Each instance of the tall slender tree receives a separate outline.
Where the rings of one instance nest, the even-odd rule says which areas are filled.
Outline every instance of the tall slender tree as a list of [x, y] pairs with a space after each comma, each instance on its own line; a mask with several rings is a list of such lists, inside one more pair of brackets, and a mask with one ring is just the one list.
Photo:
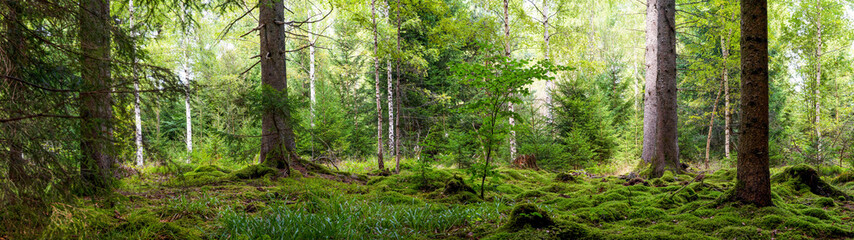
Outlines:
[[[503, 0], [503, 15], [504, 37], [504, 56], [510, 59], [511, 55], [511, 42], [509, 20], [509, 0]], [[510, 143], [509, 150], [511, 159], [515, 159], [515, 157], [517, 150], [516, 137], [516, 133], [513, 129], [515, 126], [515, 119], [511, 116], [508, 120], [511, 129], [510, 132]], [[509, 112], [516, 112], [512, 102], [508, 102]]]
[[767, 0], [741, 0], [741, 66], [742, 70], [741, 117], [741, 131], [737, 165], [737, 183], [734, 194], [736, 200], [761, 206], [768, 206], [773, 205], [771, 198], [768, 143], [769, 127], [768, 45]]
[[192, 79], [191, 60], [189, 56], [190, 48], [189, 50], [190, 36], [192, 33], [192, 26], [189, 22], [190, 13], [187, 10], [185, 5], [182, 5], [182, 11], [181, 16], [186, 26], [186, 30], [181, 39], [182, 43], [182, 60], [181, 64], [182, 68], [182, 82], [184, 83], [185, 101], [186, 140], [185, 138], [188, 156], [185, 162], [190, 163], [193, 150], [192, 129], [192, 111], [191, 104], [190, 83]]
[[110, 0], [81, 0], [80, 4], [79, 21], [80, 26], [78, 34], [81, 53], [81, 68], [82, 90], [79, 96], [79, 110], [81, 121], [80, 131], [81, 135], [81, 151], [83, 155], [81, 166], [81, 174], [85, 183], [96, 192], [109, 189], [115, 157], [115, 153], [113, 145], [113, 118], [111, 88], [110, 47], [111, 43], [110, 26], [112, 19], [110, 15]]
[[387, 94], [388, 116], [388, 147], [389, 155], [394, 154], [394, 143], [395, 139], [394, 124], [395, 123], [394, 118], [393, 83], [391, 58], [387, 58]]
[[373, 39], [374, 41], [374, 64], [375, 86], [375, 93], [377, 113], [377, 153], [378, 169], [384, 169], [383, 154], [383, 145], [382, 134], [383, 130], [382, 115], [382, 108], [380, 95], [379, 74], [378, 42], [378, 27], [376, 17], [377, 6], [376, 5], [376, 0], [372, 0], [371, 6], [372, 14]]
[[[268, 105], [264, 107], [262, 119], [262, 133], [260, 157], [264, 164], [284, 170], [289, 175], [289, 160], [296, 160], [295, 139], [292, 126], [290, 122], [291, 117], [289, 108], [287, 106], [286, 44], [284, 9], [283, 0], [261, 0], [259, 4], [260, 47], [261, 65], [261, 74], [262, 88]], [[283, 100], [286, 104], [274, 104]]]
[[[21, 27], [22, 11], [22, 7], [17, 0], [4, 0], [3, 3], [8, 11], [5, 16], [6, 35], [2, 50], [6, 53], [6, 65], [4, 71], [0, 70], [0, 74], [4, 74], [10, 76], [20, 78], [21, 68], [24, 64], [25, 59], [24, 56], [27, 46]], [[15, 184], [24, 184], [27, 178], [25, 168], [27, 162], [23, 155], [23, 145], [19, 140], [18, 126], [13, 125], [9, 122], [5, 129], [8, 133], [7, 142], [9, 150], [8, 175], [9, 179]], [[20, 103], [25, 100], [26, 94], [21, 83], [14, 81], [10, 81], [5, 78], [1, 80], [8, 84], [11, 93], [9, 97], [11, 104]]]
[[646, 32], [646, 74], [645, 79], [646, 89], [644, 105], [644, 133], [642, 157], [645, 162], [651, 164], [650, 177], [660, 177], [667, 168], [680, 173], [679, 158], [677, 135], [677, 106], [675, 32], [675, 0], [649, 0], [647, 7]]
[[[131, 48], [132, 68], [132, 74], [134, 85], [134, 117], [135, 131], [134, 131], [136, 147], [136, 165], [141, 166], [144, 164], [143, 155], [142, 127], [140, 105], [139, 87], [139, 80], [137, 75], [136, 56], [136, 48]], [[134, 10], [134, 1], [130, 0], [128, 5], [129, 11], [129, 19], [132, 43], [136, 36], [134, 33], [135, 21]]]

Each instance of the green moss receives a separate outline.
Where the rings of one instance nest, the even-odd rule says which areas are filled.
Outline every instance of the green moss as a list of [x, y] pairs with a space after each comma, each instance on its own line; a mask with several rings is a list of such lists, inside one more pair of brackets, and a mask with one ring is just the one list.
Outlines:
[[555, 193], [564, 193], [569, 191], [569, 187], [564, 183], [552, 183], [552, 184], [546, 187], [541, 188], [540, 191]]
[[560, 172], [562, 173], [558, 173], [553, 180], [566, 183], [575, 182], [577, 181], [576, 177], [566, 172]]
[[854, 181], [854, 171], [849, 170], [842, 173], [831, 181], [831, 183], [839, 185]]
[[547, 212], [532, 204], [519, 204], [514, 207], [507, 223], [502, 226], [502, 230], [513, 232], [518, 231], [526, 227], [539, 228], [543, 228], [553, 226], [554, 222]]
[[203, 165], [194, 169], [193, 172], [221, 172], [228, 173], [228, 171], [216, 165]]
[[825, 197], [823, 197], [816, 200], [815, 199], [814, 205], [818, 207], [835, 207], [836, 205], [833, 200], [833, 199]]
[[803, 192], [808, 191], [814, 194], [827, 197], [837, 197], [841, 196], [849, 199], [851, 197], [823, 181], [819, 176], [816, 170], [807, 165], [803, 165], [803, 164], [786, 168], [781, 172], [771, 177], [772, 184], [781, 185], [776, 191], [782, 196], [802, 195]]
[[508, 184], [500, 184], [496, 189], [497, 191], [501, 193], [512, 194], [518, 194], [524, 191], [525, 190], [516, 185]]
[[664, 172], [660, 178], [662, 180], [667, 182], [671, 182], [675, 181], [674, 173], [672, 171], [666, 170], [668, 171], [664, 171]]
[[448, 195], [452, 195], [457, 194], [462, 192], [466, 192], [475, 193], [475, 190], [471, 187], [466, 184], [462, 178], [458, 176], [454, 176], [446, 182], [443, 194]]
[[537, 190], [532, 190], [530, 191], [526, 191], [517, 195], [516, 199], [517, 201], [528, 200], [539, 198], [542, 198], [548, 196], [544, 192]]
[[651, 184], [656, 187], [661, 187], [666, 185], [665, 181], [660, 178], [655, 178], [650, 181]]
[[721, 169], [709, 175], [705, 178], [712, 181], [723, 182], [730, 182], [735, 180], [736, 176], [736, 169]]
[[813, 217], [824, 220], [829, 220], [830, 218], [826, 211], [818, 208], [810, 208], [802, 211], [800, 212], [804, 215]]
[[743, 239], [752, 240], [771, 239], [771, 234], [767, 232], [759, 230], [755, 227], [741, 226], [729, 226], [718, 230], [714, 234], [722, 239]]
[[637, 210], [636, 210], [629, 215], [630, 218], [641, 218], [653, 220], [657, 220], [667, 216], [666, 212], [663, 210], [658, 208], [650, 207], [643, 207]]
[[250, 165], [242, 169], [233, 172], [229, 175], [239, 179], [254, 179], [263, 177], [268, 176], [274, 176], [278, 174], [278, 171], [265, 165]]
[[[593, 206], [593, 202], [588, 199], [584, 198], [557, 198], [559, 199], [552, 200], [557, 209], [566, 211], [569, 210], [573, 210], [581, 208], [588, 208]], [[548, 203], [550, 202], [545, 202]]]
[[622, 220], [626, 219], [627, 211], [632, 208], [626, 203], [624, 202], [608, 202], [598, 206], [587, 209], [587, 213], [580, 213], [582, 218], [594, 223], [605, 222], [610, 222]]
[[419, 199], [408, 196], [394, 191], [384, 192], [379, 195], [376, 199], [378, 201], [385, 204], [403, 204], [422, 205], [424, 202]]
[[480, 202], [482, 201], [479, 196], [474, 193], [466, 191], [452, 195], [448, 196], [442, 199], [441, 202], [448, 203], [463, 204]]
[[785, 222], [785, 218], [782, 217], [777, 215], [767, 215], [755, 220], [754, 219], [753, 225], [754, 225], [763, 229], [769, 230], [778, 228], [778, 226]]

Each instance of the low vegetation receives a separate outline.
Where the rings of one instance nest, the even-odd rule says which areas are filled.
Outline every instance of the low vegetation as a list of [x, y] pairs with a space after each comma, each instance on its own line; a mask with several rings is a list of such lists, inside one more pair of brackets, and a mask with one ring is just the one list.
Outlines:
[[[639, 182], [613, 176], [498, 168], [495, 175], [487, 179], [485, 200], [474, 193], [478, 182], [465, 172], [457, 169], [428, 169], [423, 180], [421, 171], [406, 167], [399, 175], [381, 176], [364, 176], [369, 180], [344, 183], [335, 179], [309, 175], [284, 178], [266, 173], [263, 167], [252, 165], [242, 169], [232, 170], [214, 166], [201, 166], [182, 174], [185, 180], [156, 181], [158, 173], [144, 172], [123, 180], [124, 186], [111, 196], [102, 198], [77, 198], [72, 204], [57, 203], [47, 207], [52, 213], [41, 228], [18, 232], [37, 231], [42, 239], [410, 239], [835, 239], [854, 238], [854, 203], [850, 198], [853, 183], [836, 181], [845, 175], [820, 176], [820, 172], [804, 165], [772, 169], [773, 207], [762, 208], [720, 201], [735, 185], [735, 169], [722, 169], [700, 177], [694, 173], [676, 175], [666, 171], [663, 177]], [[251, 178], [237, 176], [248, 171]]]

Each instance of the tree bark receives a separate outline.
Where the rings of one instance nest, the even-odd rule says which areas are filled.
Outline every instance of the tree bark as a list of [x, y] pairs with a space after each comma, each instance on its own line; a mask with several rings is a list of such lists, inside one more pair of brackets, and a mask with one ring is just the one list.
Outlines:
[[820, 105], [821, 97], [820, 90], [821, 86], [822, 68], [821, 70], [822, 65], [821, 61], [822, 55], [822, 23], [821, 16], [822, 10], [821, 1], [817, 0], [818, 7], [817, 28], [817, 36], [818, 40], [816, 45], [816, 70], [815, 101], [815, 129], [817, 149], [816, 160], [818, 163], [822, 163], [822, 146], [821, 139], [822, 141], [821, 128], [821, 103]]
[[724, 146], [725, 158], [730, 159], [731, 131], [731, 113], [730, 100], [728, 71], [728, 67], [727, 63], [729, 55], [729, 36], [731, 36], [731, 30], [729, 30], [726, 39], [722, 36], [721, 39], [722, 48], [723, 68], [722, 76], [724, 84], [724, 100], [725, 104], [724, 108], [725, 124], [725, 131]]
[[[316, 79], [315, 72], [315, 40], [312, 39], [313, 32], [313, 27], [314, 23], [309, 23], [309, 33], [307, 36], [309, 43], [309, 62], [310, 60], [309, 68], [310, 90], [310, 125], [312, 129], [315, 127], [314, 119], [315, 117], [315, 111], [316, 97], [315, 93], [316, 89], [315, 84]], [[314, 16], [314, 9], [310, 6], [310, 16]]]
[[[27, 45], [21, 29], [20, 29], [23, 10], [17, 0], [4, 0], [3, 2], [8, 10], [5, 21], [7, 33], [6, 41], [3, 47], [6, 53], [8, 64], [2, 74], [20, 78], [20, 69], [24, 64]], [[8, 130], [8, 146], [9, 150], [8, 175], [10, 181], [16, 185], [26, 184], [28, 177], [26, 173], [26, 168], [27, 162], [23, 154], [24, 151], [18, 135], [18, 124], [14, 123], [7, 123], [5, 130]], [[3, 80], [9, 88], [9, 99], [13, 105], [25, 102], [28, 93], [24, 92], [25, 90], [21, 83], [4, 79]]]
[[397, 40], [397, 46], [396, 69], [395, 100], [395, 106], [397, 113], [395, 116], [395, 136], [397, 136], [394, 141], [395, 167], [395, 173], [399, 173], [400, 169], [400, 137], [401, 139], [400, 130], [400, 123], [399, 118], [402, 113], [401, 108], [401, 104], [400, 77], [400, 59], [402, 54], [400, 41], [401, 29], [400, 6], [400, 0], [397, 0], [396, 12], [397, 18], [397, 32], [396, 36]]
[[[543, 0], [543, 6], [542, 15], [544, 31], [543, 35], [544, 43], [544, 58], [547, 63], [550, 59], [550, 45], [549, 22], [550, 16], [548, 16], [549, 12], [549, 6], [547, 0]], [[552, 97], [551, 95], [554, 88], [552, 80], [546, 80], [546, 95], [545, 97], [547, 121], [548, 125], [551, 125], [553, 122], [553, 116], [551, 108], [552, 104]]]
[[[139, 80], [137, 77], [136, 55], [135, 43], [131, 52], [132, 64], [132, 71], [134, 83], [134, 114], [135, 132], [136, 154], [136, 166], [143, 166], [144, 162], [143, 156], [142, 129], [140, 105], [139, 88]], [[131, 34], [131, 38], [135, 38], [136, 36], [133, 31], [134, 26], [134, 4], [133, 0], [129, 0], [129, 9]]]
[[734, 196], [736, 200], [761, 206], [768, 206], [773, 205], [771, 198], [768, 143], [768, 131], [769, 115], [768, 102], [769, 98], [768, 77], [768, 42], [767, 19], [767, 0], [741, 0], [741, 25], [742, 83], [741, 106], [742, 110], [741, 119], [742, 129], [740, 139], [741, 145], [738, 152], [737, 171], [737, 182]]
[[709, 170], [709, 161], [710, 149], [712, 134], [713, 127], [714, 125], [714, 121], [717, 109], [717, 105], [721, 95], [721, 93], [723, 89], [719, 90], [716, 96], [711, 114], [709, 123], [707, 139], [705, 151], [705, 168]]
[[[505, 43], [505, 47], [504, 51], [505, 57], [510, 58], [511, 56], [511, 52], [509, 20], [509, 0], [503, 0], [503, 11]], [[511, 116], [508, 121], [511, 129], [509, 142], [510, 142], [509, 150], [510, 154], [510, 160], [515, 159], [516, 151], [516, 133], [513, 129], [515, 126], [515, 119]], [[514, 105], [512, 103], [508, 103], [508, 107], [511, 112], [515, 111]]]
[[372, 23], [373, 27], [374, 47], [374, 59], [375, 87], [375, 91], [377, 114], [377, 126], [378, 130], [377, 135], [377, 152], [378, 170], [384, 170], [383, 153], [383, 145], [382, 134], [383, 130], [382, 117], [382, 108], [380, 95], [379, 73], [378, 44], [378, 28], [376, 18], [376, 0], [372, 0]]
[[79, 108], [81, 120], [80, 130], [81, 136], [81, 151], [83, 155], [81, 166], [81, 175], [88, 189], [94, 189], [92, 193], [100, 192], [108, 190], [112, 181], [112, 173], [114, 161], [113, 134], [112, 119], [113, 121], [112, 102], [110, 91], [111, 84], [110, 53], [111, 38], [110, 33], [110, 0], [81, 0], [79, 16], [80, 26], [78, 35], [81, 48], [81, 65], [82, 91], [79, 95]]
[[388, 134], [388, 138], [389, 154], [394, 154], [394, 143], [395, 139], [394, 130], [394, 114], [393, 87], [392, 80], [393, 82], [392, 73], [392, 66], [390, 57], [387, 61], [387, 94], [388, 116], [388, 127], [389, 125]]
[[[259, 25], [262, 29], [260, 36], [260, 45], [262, 85], [272, 95], [287, 101], [286, 50], [286, 38], [284, 28], [284, 11], [283, 0], [262, 0], [259, 4]], [[294, 134], [290, 121], [290, 111], [287, 107], [267, 106], [263, 112], [262, 123], [262, 133], [260, 157], [265, 165], [285, 170], [285, 174], [290, 174], [288, 158], [296, 159]]]
[[646, 54], [646, 90], [644, 106], [644, 135], [642, 155], [643, 160], [651, 165], [650, 177], [660, 177], [667, 168], [676, 172], [681, 172], [679, 161], [677, 118], [676, 62], [675, 41], [675, 0], [649, 0], [647, 9], [646, 31], [647, 35], [646, 40], [647, 49]]
[[[193, 149], [192, 134], [192, 121], [191, 106], [190, 102], [191, 98], [190, 91], [190, 82], [192, 78], [191, 76], [192, 72], [190, 68], [189, 47], [189, 41], [190, 29], [182, 36], [183, 52], [182, 66], [184, 79], [185, 89], [185, 104], [186, 138], [186, 147], [188, 155], [186, 162], [189, 163], [191, 162]], [[188, 15], [189, 13], [185, 10], [187, 9], [182, 7], [182, 14]]]

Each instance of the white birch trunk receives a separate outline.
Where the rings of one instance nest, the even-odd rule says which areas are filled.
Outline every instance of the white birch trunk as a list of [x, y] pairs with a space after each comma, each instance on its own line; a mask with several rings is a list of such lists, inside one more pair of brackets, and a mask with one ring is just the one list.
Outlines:
[[820, 91], [821, 83], [821, 75], [822, 42], [822, 26], [821, 13], [822, 9], [820, 0], [817, 1], [818, 5], [817, 37], [818, 39], [817, 43], [816, 60], [816, 74], [815, 99], [815, 130], [817, 138], [816, 140], [817, 142], [817, 161], [820, 163], [822, 159], [822, 145], [821, 141], [822, 137], [821, 132], [821, 107], [820, 103], [821, 99]]
[[[309, 68], [310, 88], [310, 125], [312, 129], [315, 127], [314, 119], [315, 117], [315, 111], [316, 97], [315, 93], [316, 89], [315, 84], [316, 79], [315, 72], [315, 41], [312, 37], [313, 31], [313, 23], [309, 23], [309, 32], [308, 36], [309, 44], [309, 56], [310, 64]], [[310, 16], [314, 16], [314, 10], [312, 7], [310, 11]]]
[[389, 154], [394, 154], [394, 141], [395, 137], [394, 133], [394, 115], [393, 86], [392, 79], [393, 81], [392, 74], [392, 66], [390, 58], [387, 61], [387, 94], [388, 116], [388, 138], [389, 136], [388, 143], [388, 148]]
[[380, 95], [379, 82], [379, 73], [378, 44], [378, 31], [376, 17], [376, 0], [373, 0], [371, 5], [372, 9], [372, 19], [374, 43], [374, 62], [375, 84], [375, 92], [377, 115], [378, 128], [377, 137], [377, 153], [378, 169], [380, 170], [384, 169], [383, 154], [383, 146], [382, 133], [383, 129], [382, 118], [382, 108]]
[[[142, 128], [140, 108], [139, 85], [139, 81], [137, 77], [136, 60], [135, 56], [132, 56], [133, 73], [134, 85], [134, 114], [135, 132], [136, 154], [136, 166], [143, 166], [144, 162], [143, 155]], [[129, 3], [130, 24], [130, 28], [133, 29], [134, 27], [134, 4], [133, 0], [130, 0]], [[132, 29], [131, 37], [136, 37]]]
[[[510, 34], [509, 21], [509, 0], [504, 0], [503, 3], [504, 10], [503, 14], [504, 22], [505, 46], [505, 56], [510, 58], [511, 54]], [[513, 129], [515, 126], [515, 120], [513, 117], [509, 117], [509, 124], [511, 128], [510, 133], [510, 144], [509, 148], [510, 154], [510, 160], [515, 159], [516, 151], [516, 133]], [[509, 110], [515, 113], [515, 109], [512, 103], [508, 103]]]

